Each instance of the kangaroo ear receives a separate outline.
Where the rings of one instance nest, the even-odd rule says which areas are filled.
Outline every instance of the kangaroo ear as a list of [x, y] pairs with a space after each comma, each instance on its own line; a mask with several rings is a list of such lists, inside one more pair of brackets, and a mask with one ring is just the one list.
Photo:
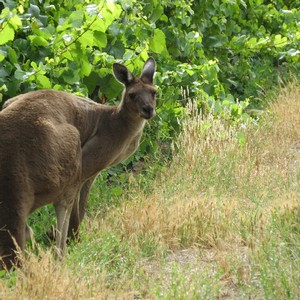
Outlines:
[[146, 83], [153, 84], [153, 80], [154, 74], [156, 70], [156, 63], [154, 59], [150, 57], [151, 58], [148, 58], [144, 65], [143, 70], [141, 76], [141, 80]]
[[114, 63], [113, 65], [113, 69], [114, 75], [117, 80], [122, 83], [126, 86], [130, 85], [133, 82], [134, 78], [133, 74], [123, 65], [118, 63]]

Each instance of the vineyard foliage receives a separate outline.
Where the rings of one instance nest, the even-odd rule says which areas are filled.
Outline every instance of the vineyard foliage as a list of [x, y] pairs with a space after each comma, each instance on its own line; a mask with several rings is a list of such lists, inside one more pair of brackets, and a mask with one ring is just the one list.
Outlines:
[[177, 120], [181, 115], [188, 98], [197, 99], [200, 106], [214, 108], [215, 113], [237, 120], [249, 118], [246, 107], [257, 107], [264, 92], [290, 72], [298, 74], [300, 67], [300, 5], [298, 1], [288, 0], [265, 1], [261, 0], [196, 0], [192, 1], [170, 0], [116, 0], [101, 1], [91, 0], [18, 0], [0, 0], [0, 105], [9, 98], [21, 93], [39, 89], [54, 89], [68, 91], [89, 97], [99, 102], [117, 103], [123, 87], [112, 77], [111, 66], [116, 61], [125, 63], [131, 71], [138, 73], [146, 59], [151, 56], [157, 60], [158, 66], [156, 81], [159, 91], [158, 116], [147, 130], [138, 156], [150, 151], [156, 153], [163, 141], [171, 140], [178, 127]]

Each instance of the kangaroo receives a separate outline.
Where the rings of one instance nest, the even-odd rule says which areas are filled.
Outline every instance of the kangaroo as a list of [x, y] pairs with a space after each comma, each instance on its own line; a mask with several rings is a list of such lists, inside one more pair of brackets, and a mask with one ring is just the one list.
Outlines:
[[43, 90], [26, 93], [8, 100], [0, 114], [0, 269], [10, 269], [14, 264], [18, 264], [16, 249], [24, 250], [26, 239], [30, 236], [29, 228], [26, 224], [27, 216], [40, 207], [52, 203], [56, 213], [56, 248], [59, 255], [63, 255], [66, 245], [67, 236], [78, 237], [79, 226], [84, 216], [89, 192], [94, 180], [100, 171], [121, 162], [133, 154], [138, 147], [146, 120], [150, 119], [155, 116], [156, 100], [156, 89], [153, 84], [153, 79], [156, 68], [156, 64], [154, 58], [149, 58], [145, 63], [140, 77], [135, 77], [123, 64], [113, 63], [113, 71], [115, 78], [125, 86], [120, 104], [116, 106], [101, 105], [87, 99], [61, 91], [49, 90]]

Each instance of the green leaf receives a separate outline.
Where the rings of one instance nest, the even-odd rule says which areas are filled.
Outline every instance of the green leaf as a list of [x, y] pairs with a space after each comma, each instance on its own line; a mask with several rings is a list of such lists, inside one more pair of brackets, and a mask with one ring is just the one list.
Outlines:
[[134, 55], [135, 54], [134, 51], [130, 50], [127, 50], [124, 55], [123, 58], [124, 61], [127, 61], [131, 59]]
[[6, 83], [7, 91], [7, 95], [11, 97], [15, 96], [18, 92], [20, 84], [21, 83], [17, 80], [13, 80], [15, 81], [9, 81]]
[[68, 51], [64, 52], [61, 56], [69, 60], [70, 61], [74, 61], [74, 57], [72, 56], [72, 52]]
[[72, 26], [76, 28], [77, 27], [78, 27], [82, 26], [84, 15], [83, 11], [79, 10], [75, 10], [77, 11], [72, 12], [69, 18], [69, 22]]
[[162, 6], [159, 6], [154, 8], [152, 13], [149, 19], [149, 20], [151, 23], [155, 23], [161, 16], [163, 14], [163, 10], [164, 11]]
[[107, 45], [107, 37], [105, 33], [99, 31], [95, 31], [94, 34], [94, 44], [98, 46], [101, 49], [106, 47]]
[[6, 19], [10, 14], [10, 9], [7, 7], [3, 9], [0, 14], [0, 19]]
[[98, 18], [93, 22], [92, 28], [91, 26], [91, 30], [95, 31], [99, 31], [104, 32], [106, 31], [106, 27], [104, 21], [102, 19]]
[[93, 46], [94, 39], [93, 32], [91, 31], [86, 31], [78, 40], [80, 43], [82, 48], [86, 48], [88, 46]]
[[12, 41], [13, 40], [15, 35], [14, 30], [10, 24], [6, 23], [4, 23], [2, 30], [0, 32], [0, 45], [6, 44], [8, 41]]
[[11, 63], [16, 64], [18, 62], [17, 55], [14, 49], [13, 48], [9, 48], [8, 51], [8, 57]]
[[11, 73], [13, 69], [13, 66], [9, 63], [5, 63], [7, 64], [1, 64], [0, 69], [0, 79], [2, 79], [8, 76], [10, 76]]
[[153, 52], [160, 53], [166, 50], [166, 37], [163, 31], [159, 29], [155, 29], [154, 31], [154, 35], [152, 39], [150, 41], [150, 47]]
[[37, 80], [41, 88], [50, 89], [51, 87], [51, 83], [49, 79], [49, 78], [44, 75], [38, 74], [37, 76]]
[[25, 77], [26, 72], [25, 72], [19, 68], [18, 67], [14, 74], [14, 77], [18, 80], [22, 81]]
[[14, 74], [14, 75], [16, 79], [21, 81], [25, 81], [33, 75], [35, 74], [35, 71], [27, 72], [26, 72], [21, 69], [20, 70], [20, 66], [17, 66], [17, 68]]
[[275, 34], [274, 42], [274, 46], [277, 47], [284, 47], [287, 43], [288, 42], [287, 37], [283, 37], [279, 34], [277, 34], [276, 36]]
[[25, 39], [19, 38], [17, 40], [16, 38], [13, 42], [14, 49], [18, 49], [19, 53], [23, 53], [21, 54], [26, 56], [28, 55], [28, 51], [30, 47], [30, 41]]
[[30, 4], [30, 6], [28, 10], [28, 14], [29, 13], [33, 16], [37, 18], [38, 18], [40, 14], [40, 10], [38, 6], [36, 5]]
[[40, 36], [38, 36], [30, 35], [29, 37], [28, 35], [29, 40], [30, 40], [32, 45], [40, 46], [45, 47], [47, 47], [49, 43], [48, 42], [47, 40]]
[[80, 74], [82, 74], [84, 76], [89, 76], [92, 70], [92, 68], [87, 58], [88, 57], [84, 57], [84, 59], [83, 57], [81, 61]]
[[64, 71], [62, 76], [65, 81], [70, 84], [73, 84], [80, 81], [80, 77], [77, 70], [68, 69]]
[[96, 86], [99, 82], [99, 77], [97, 73], [93, 71], [87, 77], [83, 78], [83, 82], [86, 86], [88, 89], [90, 95], [93, 91], [94, 91]]
[[110, 52], [110, 54], [114, 56], [115, 58], [120, 59], [122, 58], [125, 52], [125, 48], [123, 43], [121, 41], [117, 40], [115, 44], [110, 46], [111, 47]]
[[251, 37], [253, 38], [250, 38], [247, 42], [248, 47], [252, 49], [256, 47], [257, 45], [257, 38], [255, 37]]
[[9, 19], [9, 24], [13, 26], [12, 27], [16, 30], [20, 27], [22, 26], [22, 22], [20, 18], [18, 17], [20, 16], [15, 15]]
[[7, 52], [3, 50], [0, 50], [0, 62], [4, 60], [7, 54]]
[[122, 12], [122, 9], [120, 5], [115, 3], [115, 1], [107, 1], [107, 3], [106, 3], [109, 10], [111, 11], [114, 18], [117, 19], [119, 18]]
[[228, 41], [228, 40], [227, 36], [223, 35], [215, 35], [217, 36], [212, 36], [208, 38], [207, 42], [207, 46], [210, 47], [216, 48], [224, 46]]
[[101, 14], [103, 18], [105, 26], [105, 31], [108, 28], [115, 19], [113, 15], [110, 10], [106, 9], [103, 9], [101, 12]]

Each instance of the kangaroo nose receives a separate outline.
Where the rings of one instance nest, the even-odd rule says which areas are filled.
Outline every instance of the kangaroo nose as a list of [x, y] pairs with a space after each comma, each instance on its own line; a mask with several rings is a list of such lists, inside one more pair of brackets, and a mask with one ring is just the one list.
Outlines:
[[146, 119], [149, 119], [154, 116], [154, 110], [152, 106], [146, 105], [142, 107], [142, 109], [141, 116]]

